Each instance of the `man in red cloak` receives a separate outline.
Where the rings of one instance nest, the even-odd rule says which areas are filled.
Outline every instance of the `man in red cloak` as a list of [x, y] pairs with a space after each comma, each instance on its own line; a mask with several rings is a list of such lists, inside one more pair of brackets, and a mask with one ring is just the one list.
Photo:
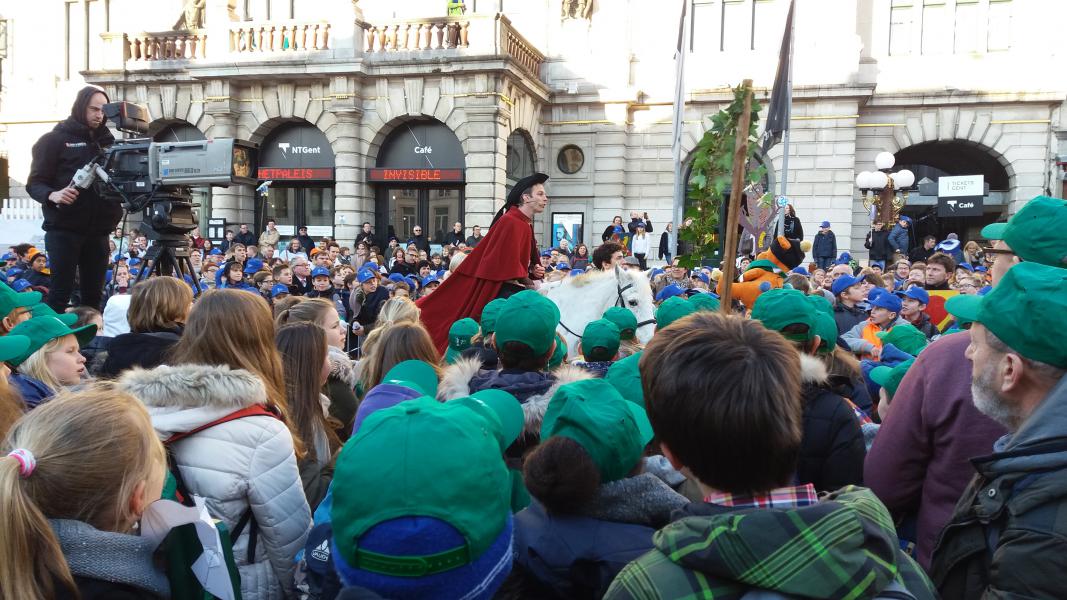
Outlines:
[[439, 352], [443, 353], [447, 346], [449, 329], [455, 321], [469, 317], [479, 320], [484, 305], [499, 297], [507, 297], [531, 286], [533, 280], [541, 280], [546, 272], [540, 264], [538, 247], [534, 238], [532, 224], [534, 216], [543, 212], [549, 203], [543, 184], [548, 178], [546, 174], [536, 173], [520, 180], [511, 191], [504, 206], [498, 212], [483, 239], [433, 293], [416, 301], [421, 310], [421, 321], [429, 332]]

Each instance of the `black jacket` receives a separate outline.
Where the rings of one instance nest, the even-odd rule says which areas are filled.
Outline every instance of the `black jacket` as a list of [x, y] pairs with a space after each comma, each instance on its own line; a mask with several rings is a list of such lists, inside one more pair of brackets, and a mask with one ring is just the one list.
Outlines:
[[477, 237], [471, 235], [466, 239], [466, 243], [468, 247], [473, 248], [484, 238], [484, 234]]
[[920, 261], [924, 262], [929, 259], [930, 256], [936, 252], [936, 248], [927, 249], [921, 244], [912, 248], [908, 255], [909, 261], [913, 262]]
[[868, 233], [864, 245], [870, 251], [869, 255], [871, 261], [889, 261], [892, 255], [892, 250], [888, 242], [889, 232], [883, 231], [877, 231], [872, 229]]
[[409, 241], [409, 243], [413, 243], [417, 249], [430, 253], [430, 243], [425, 235], [417, 235], [412, 237]]
[[793, 239], [804, 240], [804, 232], [800, 219], [787, 213], [784, 217], [784, 231], [786, 238]]
[[114, 137], [107, 127], [101, 126], [94, 130], [70, 116], [55, 126], [53, 130], [40, 138], [33, 146], [31, 170], [26, 185], [28, 194], [43, 205], [44, 231], [60, 230], [93, 235], [99, 235], [111, 233], [122, 216], [122, 209], [119, 202], [100, 198], [92, 187], [80, 191], [73, 204], [60, 206], [48, 200], [49, 194], [68, 186], [74, 173], [100, 154], [114, 142]]
[[[829, 384], [824, 381], [813, 382], [809, 379], [807, 362], [819, 360], [805, 356], [802, 365], [805, 381], [802, 393], [803, 413], [803, 434], [797, 466], [797, 483], [812, 483], [819, 492], [834, 491], [847, 485], [862, 485], [865, 444], [858, 420], [851, 408], [842, 397], [830, 391]], [[821, 375], [825, 379], [825, 367]]]
[[639, 225], [644, 224], [645, 226], [646, 233], [653, 233], [653, 226], [650, 220], [646, 219], [639, 219], [632, 219], [631, 221], [627, 226], [629, 233], [632, 235], [636, 233], [637, 227]]
[[136, 333], [131, 332], [114, 337], [108, 347], [106, 357], [98, 374], [107, 378], [117, 377], [121, 372], [136, 367], [151, 369], [164, 363], [168, 353], [180, 339], [181, 329], [156, 332]]
[[308, 254], [309, 259], [311, 250], [316, 247], [314, 242], [310, 236], [306, 235], [299, 235], [295, 237], [299, 242], [301, 246], [304, 253]]
[[834, 318], [838, 328], [838, 332], [839, 336], [851, 330], [857, 324], [866, 320], [869, 316], [867, 312], [858, 307], [854, 307], [850, 308], [839, 302], [834, 307]]
[[233, 242], [242, 244], [246, 246], [255, 245], [257, 244], [257, 235], [250, 231], [246, 233], [237, 232]]
[[444, 235], [443, 245], [450, 245], [457, 246], [461, 243], [466, 243], [466, 239], [461, 231], [459, 234], [454, 231], [450, 231]]
[[380, 246], [379, 242], [372, 232], [370, 233], [364, 232], [361, 230], [359, 234], [355, 238], [354, 245], [358, 245], [361, 241], [366, 243], [368, 247], [375, 246]]
[[[81, 600], [146, 600], [163, 599], [163, 597], [152, 592], [129, 584], [108, 581], [81, 576], [74, 576], [74, 581], [77, 586]], [[72, 598], [72, 596], [61, 591], [56, 600]]]

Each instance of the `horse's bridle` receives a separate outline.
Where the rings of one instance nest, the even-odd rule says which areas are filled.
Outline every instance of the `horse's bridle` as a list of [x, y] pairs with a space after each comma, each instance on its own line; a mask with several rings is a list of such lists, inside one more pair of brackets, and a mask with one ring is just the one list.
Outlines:
[[[632, 281], [624, 286], [622, 286], [617, 275], [616, 279], [617, 295], [617, 299], [614, 306], [625, 308], [625, 302], [622, 293], [635, 286]], [[646, 325], [654, 324], [658, 321], [654, 318], [638, 323], [635, 329], [638, 329]], [[583, 336], [575, 332], [568, 327], [560, 320], [560, 326], [562, 327], [569, 333], [580, 339]]]

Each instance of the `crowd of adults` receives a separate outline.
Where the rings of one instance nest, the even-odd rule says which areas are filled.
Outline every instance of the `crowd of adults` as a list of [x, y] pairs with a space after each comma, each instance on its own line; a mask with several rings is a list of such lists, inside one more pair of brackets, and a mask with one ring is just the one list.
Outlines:
[[149, 242], [138, 231], [114, 231], [101, 305], [52, 298], [48, 255], [26, 243], [9, 249], [0, 289], [0, 552], [0, 598], [317, 598], [616, 598], [893, 598], [1064, 597], [1059, 568], [1066, 565], [1067, 351], [1056, 334], [1067, 322], [1067, 201], [1038, 197], [974, 241], [914, 239], [911, 219], [871, 227], [866, 267], [841, 250], [827, 221], [808, 243], [792, 210], [781, 236], [757, 256], [740, 256], [732, 305], [721, 307], [722, 269], [687, 265], [669, 254], [678, 240], [669, 224], [656, 245], [647, 213], [616, 217], [594, 248], [564, 239], [539, 254], [545, 285], [619, 268], [647, 272], [656, 307], [656, 331], [647, 345], [637, 341], [638, 320], [626, 306], [613, 307], [581, 329], [577, 348], [568, 349], [560, 334], [560, 308], [533, 288], [491, 301], [476, 316], [454, 322], [443, 357], [436, 348], [413, 301], [433, 293], [484, 236], [459, 224], [433, 241], [416, 225], [408, 239], [380, 238], [368, 222], [350, 246], [306, 232], [284, 239], [271, 219], [259, 233], [242, 224], [216, 245], [193, 231], [190, 250], [195, 273], [182, 279], [145, 273]]

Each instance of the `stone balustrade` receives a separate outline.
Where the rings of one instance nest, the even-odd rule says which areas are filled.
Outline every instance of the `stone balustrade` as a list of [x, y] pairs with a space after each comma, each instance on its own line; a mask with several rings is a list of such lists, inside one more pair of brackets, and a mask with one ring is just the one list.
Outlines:
[[130, 35], [126, 37], [126, 57], [130, 60], [136, 62], [144, 62], [164, 60], [192, 60], [204, 57], [207, 37], [205, 32], [197, 30], [186, 31], [148, 32]]
[[435, 50], [469, 47], [468, 36], [469, 20], [445, 17], [398, 21], [380, 25], [363, 24], [366, 34], [366, 52], [371, 53], [382, 52]]
[[542, 65], [545, 59], [544, 55], [529, 42], [508, 22], [504, 22], [500, 28], [501, 46], [505, 54], [510, 55], [514, 61], [534, 75], [539, 78]]
[[305, 22], [285, 21], [283, 22], [247, 22], [230, 28], [230, 52], [239, 54], [296, 51], [318, 51], [330, 49], [330, 24], [323, 22]]

